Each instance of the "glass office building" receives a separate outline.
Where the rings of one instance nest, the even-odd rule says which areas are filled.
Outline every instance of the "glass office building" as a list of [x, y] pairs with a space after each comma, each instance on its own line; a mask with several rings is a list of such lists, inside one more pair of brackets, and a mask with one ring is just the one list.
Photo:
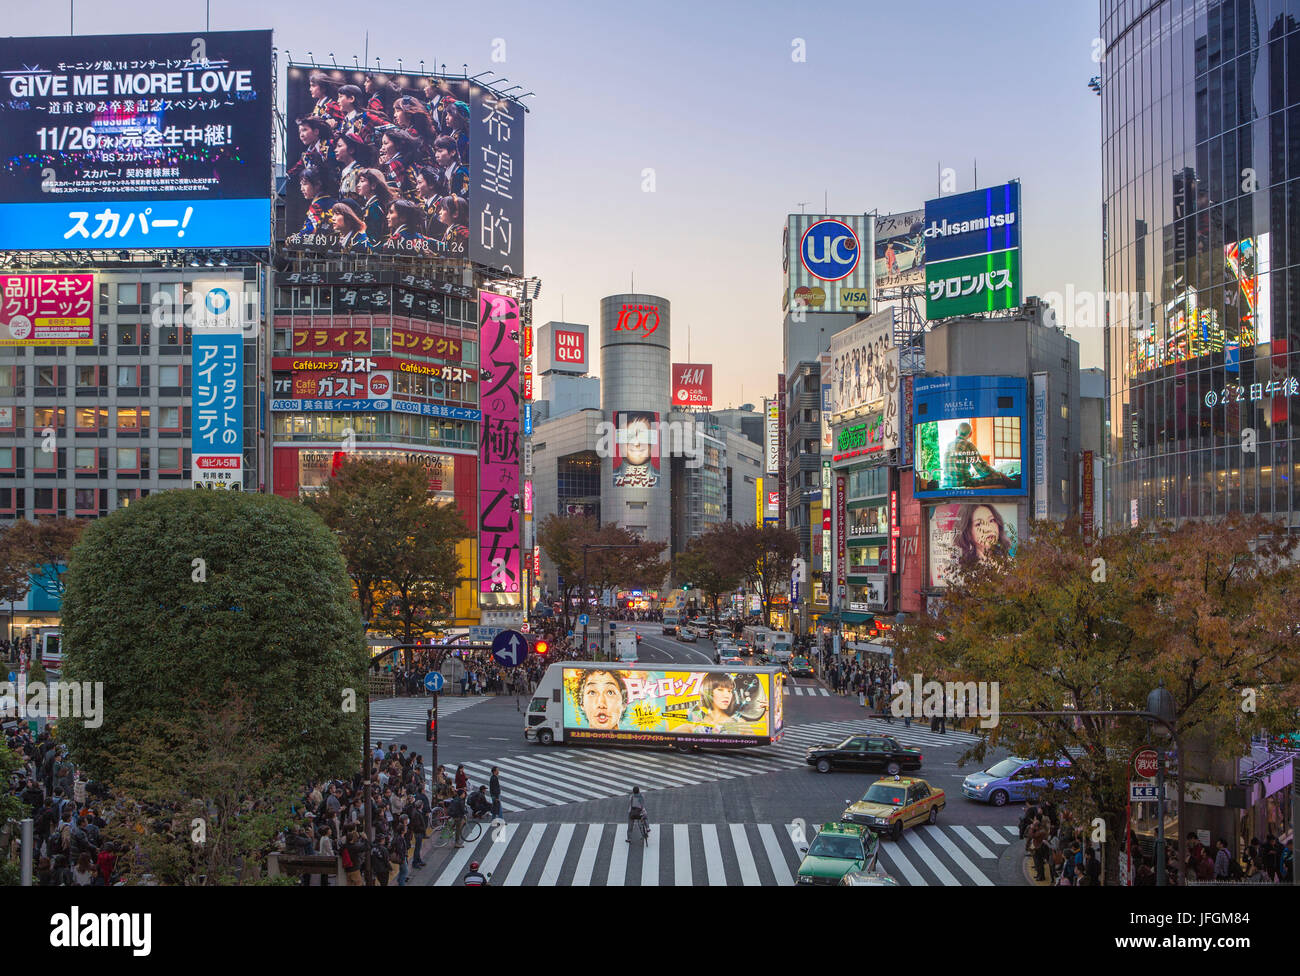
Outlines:
[[1106, 346], [1109, 410], [1105, 521], [1116, 528], [1137, 520], [1211, 517], [1240, 512], [1291, 518], [1300, 507], [1300, 461], [1293, 443], [1300, 431], [1300, 311], [1291, 302], [1300, 303], [1300, 0], [1101, 0], [1104, 269], [1108, 308]]

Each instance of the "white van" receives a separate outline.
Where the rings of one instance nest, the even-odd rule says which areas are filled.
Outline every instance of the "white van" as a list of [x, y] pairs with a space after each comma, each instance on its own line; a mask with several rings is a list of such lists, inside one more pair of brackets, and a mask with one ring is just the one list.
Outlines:
[[794, 635], [788, 632], [772, 631], [767, 638], [767, 653], [772, 661], [778, 663], [788, 662], [793, 656], [793, 649]]

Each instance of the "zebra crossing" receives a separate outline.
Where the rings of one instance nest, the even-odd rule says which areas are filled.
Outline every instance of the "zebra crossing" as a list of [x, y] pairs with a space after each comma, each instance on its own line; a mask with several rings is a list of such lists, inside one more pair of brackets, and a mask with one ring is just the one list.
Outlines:
[[955, 731], [942, 736], [918, 725], [907, 731], [901, 724], [871, 719], [816, 723], [788, 728], [776, 746], [728, 752], [707, 752], [684, 755], [673, 752], [627, 749], [539, 747], [497, 759], [464, 762], [467, 773], [473, 783], [488, 783], [493, 765], [499, 768], [503, 789], [502, 807], [508, 813], [619, 796], [626, 792], [629, 783], [636, 782], [645, 790], [671, 789], [804, 767], [806, 748], [825, 743], [836, 743], [853, 734], [888, 734], [908, 746], [965, 746], [977, 741], [977, 736]]
[[784, 694], [789, 695], [793, 694], [798, 695], [830, 697], [830, 693], [826, 688], [819, 685], [809, 686], [802, 686], [787, 682], [784, 686]]
[[[424, 728], [428, 709], [432, 707], [432, 698], [424, 696], [375, 700], [370, 703], [370, 723], [372, 740], [378, 739], [382, 741]], [[439, 697], [439, 718], [441, 719], [486, 700], [485, 696], [469, 696], [465, 697]]]
[[[667, 824], [654, 826], [648, 847], [636, 836], [632, 844], [625, 843], [627, 823], [562, 823], [498, 824], [487, 827], [478, 841], [455, 851], [431, 882], [438, 887], [459, 884], [472, 860], [499, 886], [765, 886], [794, 885], [805, 844], [802, 824], [740, 823]], [[886, 871], [903, 886], [993, 886], [998, 858], [1017, 835], [1017, 827], [942, 826], [908, 829], [901, 843], [880, 841], [877, 867]]]

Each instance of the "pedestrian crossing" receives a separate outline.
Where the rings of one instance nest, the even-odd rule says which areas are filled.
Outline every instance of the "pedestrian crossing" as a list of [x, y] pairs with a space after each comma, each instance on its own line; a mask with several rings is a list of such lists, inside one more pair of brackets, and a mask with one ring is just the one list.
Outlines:
[[[802, 824], [740, 823], [666, 824], [653, 826], [649, 844], [644, 846], [636, 833], [632, 844], [625, 843], [627, 823], [497, 823], [486, 827], [479, 840], [458, 850], [435, 872], [434, 886], [458, 885], [474, 860], [495, 886], [767, 886], [795, 884], [806, 841]], [[1017, 827], [939, 825], [909, 829], [901, 842], [879, 841], [878, 867], [906, 886], [994, 886], [998, 858], [1017, 835]]]
[[715, 751], [686, 754], [658, 750], [546, 747], [537, 746], [524, 752], [491, 760], [469, 761], [463, 764], [472, 783], [488, 783], [493, 765], [500, 769], [503, 810], [508, 813], [624, 795], [634, 782], [644, 790], [671, 789], [806, 767], [805, 754], [809, 746], [838, 742], [853, 734], [889, 734], [908, 747], [967, 746], [979, 740], [973, 734], [954, 731], [942, 736], [918, 725], [907, 731], [901, 724], [868, 719], [800, 725], [788, 728], [776, 746], [724, 752]]
[[797, 685], [787, 682], [784, 686], [784, 694], [789, 695], [793, 694], [797, 696], [801, 695], [810, 696], [815, 696], [830, 697], [830, 692], [824, 687], [818, 685], [810, 686], [803, 686]]
[[[432, 706], [432, 699], [428, 695], [376, 700], [370, 703], [370, 724], [372, 740], [383, 740], [403, 735], [416, 730], [423, 730], [428, 711]], [[476, 696], [458, 697], [439, 697], [439, 718], [442, 719], [486, 700], [488, 696]]]

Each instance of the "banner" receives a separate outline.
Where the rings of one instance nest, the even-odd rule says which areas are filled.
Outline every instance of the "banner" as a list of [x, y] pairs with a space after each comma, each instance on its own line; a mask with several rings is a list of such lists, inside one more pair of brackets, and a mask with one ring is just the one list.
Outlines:
[[519, 605], [521, 598], [521, 545], [520, 424], [520, 309], [516, 298], [480, 290], [479, 299], [481, 381], [480, 402], [482, 414], [479, 459], [479, 601], [484, 606]]
[[0, 250], [163, 249], [221, 247], [268, 247], [271, 235], [272, 139], [271, 31], [238, 31], [0, 38], [0, 113]]
[[242, 490], [243, 405], [243, 333], [237, 326], [229, 331], [202, 330], [192, 332], [192, 456], [191, 475], [193, 487]]
[[874, 267], [876, 289], [882, 289], [924, 284], [925, 238], [924, 234], [925, 220], [924, 209], [876, 216], [875, 232]]
[[1034, 520], [1046, 520], [1049, 514], [1048, 491], [1048, 372], [1034, 372], [1033, 377], [1033, 455], [1034, 461], [1033, 492]]
[[671, 403], [674, 407], [709, 406], [713, 404], [712, 364], [672, 363], [673, 386]]
[[96, 300], [93, 274], [40, 274], [36, 275], [0, 275], [0, 346], [93, 346], [95, 342], [94, 315]]
[[1017, 545], [1017, 504], [974, 503], [970, 504], [946, 504], [933, 507], [929, 512], [929, 559], [931, 587], [946, 587], [954, 574], [988, 559], [997, 551], [1014, 557]]

